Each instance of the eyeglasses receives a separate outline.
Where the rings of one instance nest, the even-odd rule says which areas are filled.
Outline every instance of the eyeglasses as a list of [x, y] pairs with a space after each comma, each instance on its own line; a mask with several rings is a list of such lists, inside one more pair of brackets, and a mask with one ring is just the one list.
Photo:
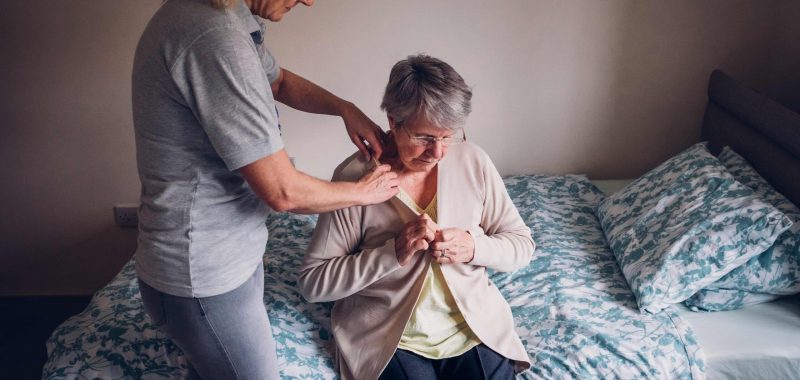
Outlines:
[[437, 141], [441, 142], [443, 146], [449, 146], [461, 143], [467, 140], [466, 139], [463, 129], [459, 128], [453, 135], [439, 138], [430, 136], [417, 136], [413, 135], [405, 128], [402, 127], [398, 129], [404, 130], [414, 145], [427, 147], [434, 145]]

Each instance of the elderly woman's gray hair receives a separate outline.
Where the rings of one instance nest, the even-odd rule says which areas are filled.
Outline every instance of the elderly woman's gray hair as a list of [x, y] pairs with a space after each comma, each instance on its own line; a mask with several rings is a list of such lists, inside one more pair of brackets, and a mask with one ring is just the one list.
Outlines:
[[472, 92], [463, 79], [450, 65], [436, 58], [425, 55], [413, 55], [395, 64], [391, 71], [389, 81], [386, 87], [381, 107], [394, 122], [398, 126], [402, 126], [404, 122], [413, 120], [418, 117], [424, 117], [430, 122], [440, 127], [450, 129], [457, 128], [463, 125], [471, 110], [471, 102]]

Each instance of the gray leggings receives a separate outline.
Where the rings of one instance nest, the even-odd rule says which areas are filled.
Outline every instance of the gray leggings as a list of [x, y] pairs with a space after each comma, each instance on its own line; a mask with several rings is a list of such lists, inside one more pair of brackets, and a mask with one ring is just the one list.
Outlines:
[[215, 296], [200, 298], [179, 297], [163, 293], [151, 287], [140, 279], [139, 286], [146, 311], [156, 326], [181, 348], [193, 367], [190, 376], [205, 379], [279, 379], [277, 360], [271, 329], [263, 301], [264, 277], [263, 265], [259, 264], [252, 275], [246, 282], [230, 292]]

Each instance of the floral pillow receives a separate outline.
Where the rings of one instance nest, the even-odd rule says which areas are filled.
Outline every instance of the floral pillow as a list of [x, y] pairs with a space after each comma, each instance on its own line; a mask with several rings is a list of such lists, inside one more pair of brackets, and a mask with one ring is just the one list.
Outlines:
[[783, 231], [791, 226], [791, 221], [775, 207], [762, 200], [749, 188], [736, 181], [720, 162], [707, 150], [704, 143], [699, 143], [670, 159], [601, 202], [596, 211], [607, 239], [642, 312], [656, 313], [669, 305], [684, 301], [695, 293], [769, 248]]
[[737, 309], [749, 305], [771, 301], [781, 296], [800, 293], [800, 222], [800, 209], [777, 191], [749, 165], [745, 159], [728, 147], [724, 147], [719, 159], [736, 180], [754, 190], [757, 195], [780, 210], [794, 223], [790, 229], [783, 233], [769, 249], [698, 292], [684, 303], [693, 310], [718, 311]]

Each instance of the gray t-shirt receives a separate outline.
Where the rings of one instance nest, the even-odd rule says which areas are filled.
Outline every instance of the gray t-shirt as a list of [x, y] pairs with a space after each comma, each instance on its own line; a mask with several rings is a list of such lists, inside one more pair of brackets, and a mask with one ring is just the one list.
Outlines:
[[136, 268], [138, 276], [149, 285], [164, 293], [187, 297], [206, 297], [224, 293], [236, 288], [250, 276], [262, 259], [268, 235], [265, 223], [269, 210], [236, 170], [283, 148], [275, 105], [269, 84], [278, 77], [280, 69], [269, 52], [262, 44], [264, 28], [241, 1], [230, 10], [219, 10], [211, 7], [208, 0], [168, 0], [154, 15], [141, 37], [135, 55], [132, 79], [133, 114], [139, 175], [142, 184]]

